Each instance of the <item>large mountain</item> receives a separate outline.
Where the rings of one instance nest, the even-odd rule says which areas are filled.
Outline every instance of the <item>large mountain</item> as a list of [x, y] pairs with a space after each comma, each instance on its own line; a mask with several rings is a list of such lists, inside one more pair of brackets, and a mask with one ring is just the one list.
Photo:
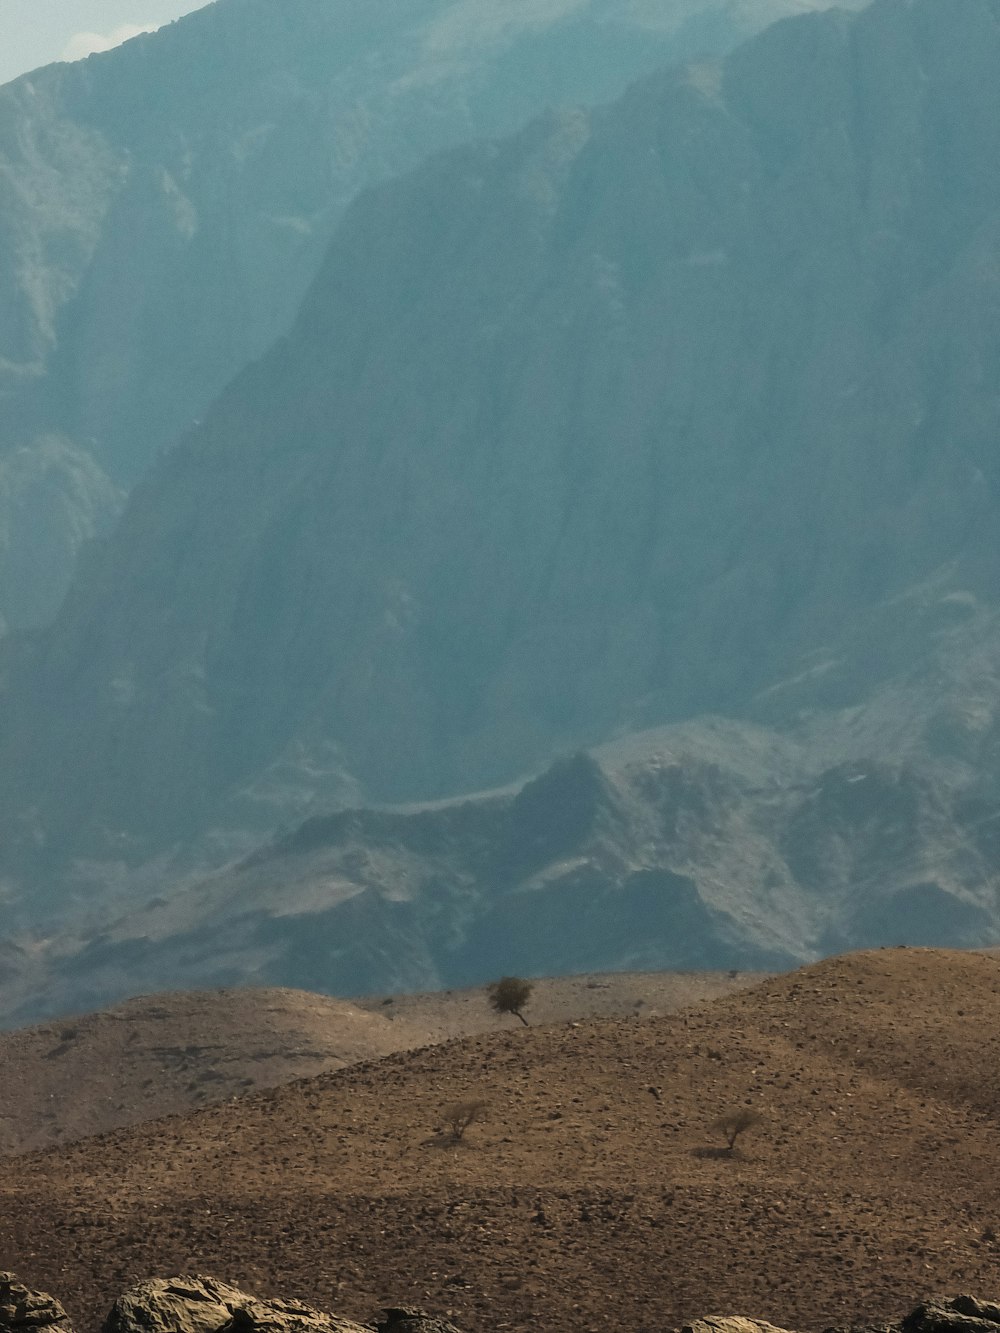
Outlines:
[[[232, 376], [288, 328], [344, 208], [361, 187], [414, 165], [429, 152], [474, 136], [511, 131], [547, 104], [602, 101], [660, 63], [702, 49], [720, 52], [772, 19], [816, 0], [504, 0], [383, 0], [219, 0], [204, 10], [84, 63], [47, 67], [0, 89], [0, 555], [0, 615], [14, 626], [35, 626], [52, 618], [83, 542], [106, 525], [117, 504], [116, 487], [133, 484], [160, 450], [191, 424]], [[39, 515], [25, 537], [24, 512]], [[4, 455], [28, 455], [9, 467]]]
[[[1000, 293], [1000, 3], [996, 0], [879, 0], [866, 12], [808, 15], [778, 24], [725, 60], [653, 75], [604, 111], [548, 114], [511, 139], [461, 148], [360, 199], [339, 231], [290, 335], [240, 377], [134, 495], [114, 536], [91, 560], [51, 631], [8, 654], [2, 744], [4, 842], [8, 881], [95, 884], [191, 841], [216, 836], [219, 857], [245, 836], [333, 803], [424, 799], [508, 780], [584, 743], [711, 711], [761, 721], [816, 751], [786, 860], [795, 885], [822, 882], [823, 856], [843, 856], [841, 919], [799, 934], [797, 948], [864, 939], [866, 879], [826, 830], [857, 783], [863, 824], [868, 766], [877, 763], [891, 816], [898, 764], [909, 765], [882, 850], [901, 867], [893, 889], [925, 885], [930, 922], [944, 892], [965, 903], [978, 938], [997, 920], [992, 821], [997, 793], [997, 556]], [[740, 896], [768, 890], [736, 856], [727, 869]], [[868, 932], [892, 932], [872, 903]], [[920, 814], [920, 855], [904, 831]]]

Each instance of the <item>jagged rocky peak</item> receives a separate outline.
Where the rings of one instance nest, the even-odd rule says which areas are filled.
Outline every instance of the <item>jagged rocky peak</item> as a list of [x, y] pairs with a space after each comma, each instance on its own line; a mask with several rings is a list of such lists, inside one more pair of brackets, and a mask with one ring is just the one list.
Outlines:
[[597, 760], [585, 751], [580, 751], [556, 762], [543, 774], [523, 786], [514, 801], [510, 817], [517, 830], [519, 843], [525, 856], [543, 863], [580, 848], [597, 830], [603, 814], [607, 812], [613, 822], [616, 813], [613, 788]]

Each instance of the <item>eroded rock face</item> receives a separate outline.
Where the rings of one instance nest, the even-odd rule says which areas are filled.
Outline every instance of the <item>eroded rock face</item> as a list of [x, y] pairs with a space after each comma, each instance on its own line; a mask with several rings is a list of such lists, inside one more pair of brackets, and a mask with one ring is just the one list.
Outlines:
[[968, 1295], [960, 1295], [947, 1302], [931, 1302], [918, 1306], [898, 1326], [901, 1333], [995, 1333], [1000, 1321], [1000, 1304], [980, 1300]]
[[70, 1321], [61, 1303], [48, 1293], [32, 1290], [20, 1282], [10, 1272], [0, 1272], [0, 1333], [26, 1333], [37, 1330], [46, 1333], [72, 1333]]
[[786, 1331], [766, 1322], [740, 1316], [718, 1316], [710, 1315], [684, 1326], [680, 1333], [786, 1333]]
[[147, 1279], [133, 1286], [115, 1301], [103, 1326], [102, 1333], [223, 1333], [296, 1333], [307, 1330], [313, 1333], [371, 1333], [363, 1326], [317, 1310], [301, 1302], [281, 1299], [261, 1299], [213, 1278], [202, 1276], [182, 1276], [168, 1279]]

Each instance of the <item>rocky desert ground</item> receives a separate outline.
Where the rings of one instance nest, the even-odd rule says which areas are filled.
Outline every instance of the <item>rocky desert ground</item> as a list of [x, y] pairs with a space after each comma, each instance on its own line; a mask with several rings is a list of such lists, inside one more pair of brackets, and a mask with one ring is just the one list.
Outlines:
[[[467, 1330], [548, 1328], [650, 1330], [678, 1325], [711, 1311], [738, 1312], [807, 1331], [892, 1318], [927, 1297], [968, 1290], [987, 1297], [1000, 1290], [997, 1109], [1000, 1104], [1000, 960], [980, 953], [890, 949], [833, 959], [675, 1013], [520, 1024], [358, 1064], [228, 1102], [5, 1161], [0, 1252], [23, 1281], [61, 1296], [77, 1329], [97, 1328], [112, 1294], [153, 1273], [207, 1272], [261, 1295], [281, 1294], [367, 1322], [384, 1305], [419, 1305]], [[486, 1114], [456, 1143], [444, 1127], [450, 1104], [482, 1100]], [[744, 1106], [760, 1117], [729, 1150], [715, 1123]]]
[[429, 1041], [424, 1028], [393, 1021], [344, 1001], [298, 991], [274, 989], [232, 990], [143, 996], [92, 1014], [67, 1018], [0, 1035], [0, 1062], [5, 1073], [0, 1086], [0, 1152], [16, 1153], [74, 1139], [241, 1095], [251, 1091]]

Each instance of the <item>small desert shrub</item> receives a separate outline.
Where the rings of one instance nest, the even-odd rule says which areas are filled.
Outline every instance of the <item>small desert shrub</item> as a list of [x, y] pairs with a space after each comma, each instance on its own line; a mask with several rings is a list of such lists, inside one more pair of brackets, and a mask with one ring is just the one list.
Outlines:
[[712, 1123], [711, 1129], [723, 1135], [727, 1142], [728, 1149], [731, 1153], [735, 1146], [737, 1138], [747, 1130], [761, 1122], [761, 1116], [751, 1108], [745, 1107], [739, 1107], [727, 1112]]
[[529, 1000], [533, 989], [532, 983], [522, 978], [506, 975], [489, 987], [488, 993], [491, 1006], [499, 1014], [511, 1014], [517, 1016], [524, 1025], [529, 1025], [522, 1011]]
[[443, 1115], [444, 1124], [449, 1131], [453, 1140], [457, 1142], [462, 1139], [466, 1130], [471, 1124], [483, 1119], [487, 1108], [487, 1103], [481, 1099], [471, 1099], [452, 1103], [444, 1109]]

